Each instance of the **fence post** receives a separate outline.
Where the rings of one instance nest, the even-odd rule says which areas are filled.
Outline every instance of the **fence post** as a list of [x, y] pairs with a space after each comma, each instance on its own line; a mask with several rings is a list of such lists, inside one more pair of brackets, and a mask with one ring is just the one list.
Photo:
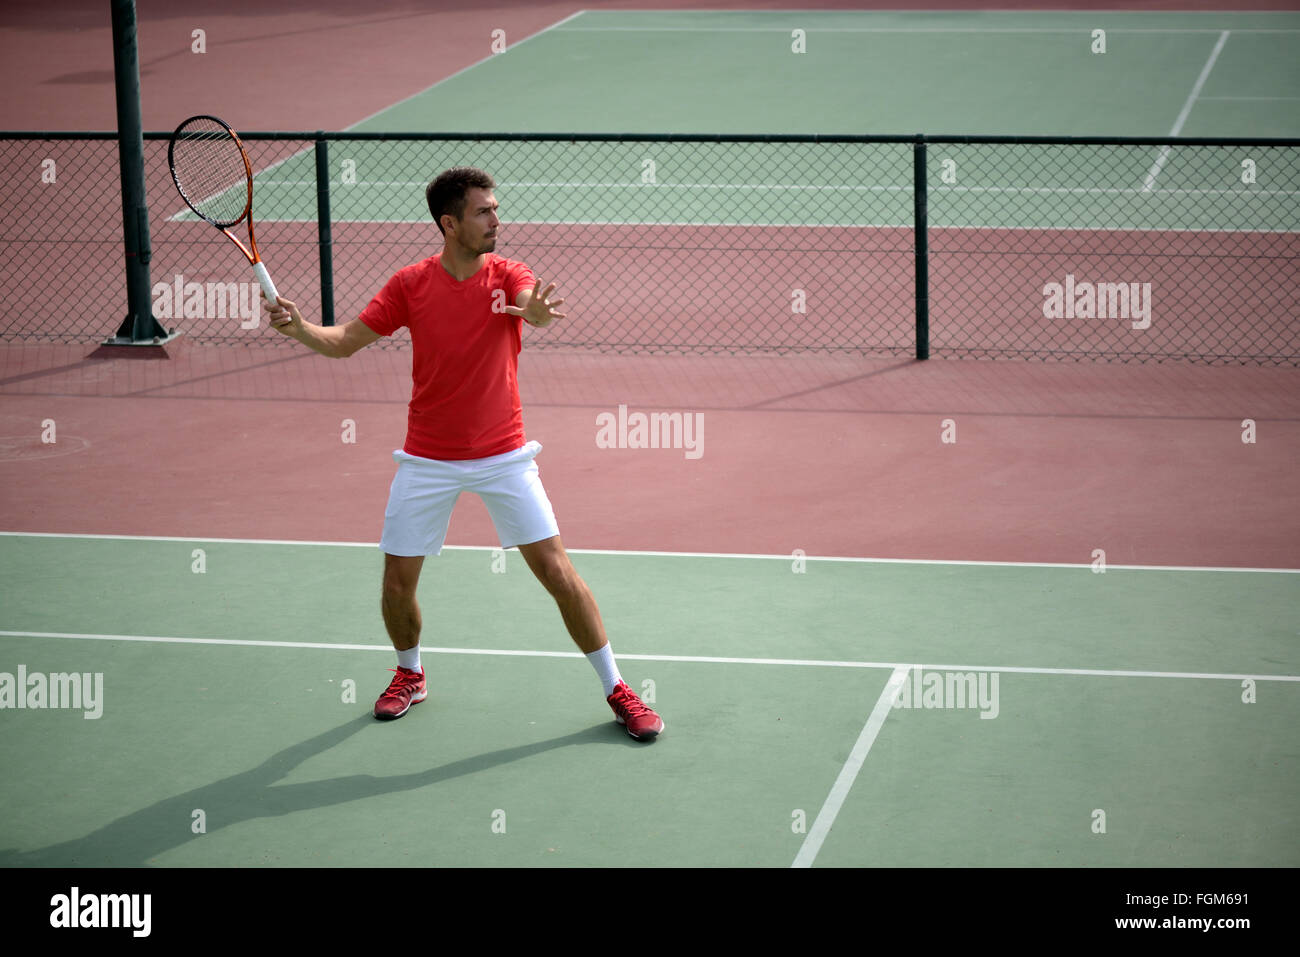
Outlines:
[[916, 357], [919, 361], [929, 359], [928, 266], [928, 218], [927, 153], [925, 138], [919, 133], [914, 148], [914, 219], [915, 241], [915, 314]]
[[127, 297], [128, 311], [115, 336], [107, 340], [106, 345], [151, 345], [162, 344], [177, 334], [165, 330], [153, 315], [149, 264], [151, 256], [143, 161], [143, 140], [140, 103], [136, 13], [134, 0], [112, 0], [112, 28], [114, 47], [114, 65]]
[[324, 137], [323, 131], [317, 131], [315, 142], [315, 167], [317, 196], [319, 264], [321, 289], [321, 325], [333, 326], [335, 322], [332, 271], [332, 243], [330, 202], [328, 142]]

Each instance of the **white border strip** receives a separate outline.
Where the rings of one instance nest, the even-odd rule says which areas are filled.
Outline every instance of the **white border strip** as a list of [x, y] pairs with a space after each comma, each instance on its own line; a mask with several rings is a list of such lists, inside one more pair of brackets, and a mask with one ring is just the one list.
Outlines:
[[[1275, 675], [1238, 673], [1164, 672], [1111, 669], [1084, 669], [948, 664], [912, 664], [892, 662], [846, 661], [807, 659], [756, 658], [619, 653], [620, 660], [705, 664], [769, 665], [793, 667], [820, 667], [904, 671], [913, 668], [936, 672], [975, 672], [1063, 676], [1157, 678], [1211, 680], [1300, 682], [1300, 675]], [[232, 646], [238, 647], [393, 652], [390, 645], [370, 644], [306, 642], [246, 639], [83, 633], [46, 632], [17, 630], [0, 630], [0, 637], [25, 638], [56, 638], [172, 644]], [[582, 657], [582, 653], [520, 649], [483, 649], [422, 646], [421, 653], [478, 656], [575, 659]]]
[[910, 670], [906, 665], [895, 669], [880, 695], [850, 754], [841, 770], [791, 866], [793, 868], [807, 868], [811, 867], [845, 800]]
[[[0, 531], [0, 537], [204, 543], [283, 546], [342, 547], [347, 548], [378, 548], [378, 542], [317, 541], [307, 540], [273, 540], [211, 537], [151, 536], [112, 534], [52, 533], [12, 531]], [[1092, 562], [1069, 563], [885, 558], [850, 556], [818, 556], [806, 555], [800, 557], [805, 561], [881, 564], [996, 567], [1056, 568], [1079, 570], [1091, 570]], [[702, 558], [793, 561], [794, 554], [737, 553], [567, 548], [570, 554], [606, 555], [636, 557]], [[1268, 567], [1131, 565], [1106, 564], [1107, 571], [1116, 570], [1199, 572], [1235, 572], [1300, 574], [1300, 568]], [[482, 551], [491, 552], [499, 550], [499, 546], [445, 545], [444, 550]]]

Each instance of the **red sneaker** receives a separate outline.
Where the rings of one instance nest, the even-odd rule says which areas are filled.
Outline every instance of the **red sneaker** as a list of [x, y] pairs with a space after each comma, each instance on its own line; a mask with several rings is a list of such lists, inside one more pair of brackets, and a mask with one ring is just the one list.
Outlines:
[[390, 670], [396, 673], [387, 689], [376, 702], [373, 715], [379, 719], [395, 719], [404, 715], [411, 705], [424, 700], [427, 696], [425, 677], [423, 670], [416, 672], [401, 667]]
[[664, 728], [664, 722], [655, 712], [645, 705], [636, 693], [624, 682], [620, 682], [607, 700], [615, 714], [617, 722], [625, 726], [629, 735], [638, 740], [649, 740], [655, 738]]

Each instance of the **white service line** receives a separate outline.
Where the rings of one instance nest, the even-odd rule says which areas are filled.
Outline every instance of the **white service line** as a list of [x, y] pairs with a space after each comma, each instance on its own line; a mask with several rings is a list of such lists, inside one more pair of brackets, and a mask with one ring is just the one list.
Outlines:
[[[1195, 83], [1189, 96], [1168, 135], [1173, 138], [1179, 135], [1187, 119], [1194, 104], [1231, 32], [1225, 29], [1220, 35], [1218, 40]], [[1170, 146], [1164, 146], [1144, 181], [1143, 192], [1150, 192], [1170, 152]]]
[[[502, 183], [497, 188], [539, 188], [626, 189], [640, 191], [654, 191], [674, 189], [827, 191], [834, 192], [913, 192], [912, 185], [850, 185], [707, 183], [665, 183], [645, 184], [629, 182], [524, 182]], [[1123, 195], [1147, 193], [1153, 190], [1128, 187], [987, 187], [938, 185], [931, 188], [931, 193], [992, 193], [1046, 195]], [[1300, 190], [1261, 190], [1237, 188], [1170, 188], [1153, 191], [1165, 195], [1280, 195], [1285, 196], [1300, 195]], [[348, 187], [413, 187], [427, 185], [422, 181], [380, 181], [363, 180]], [[263, 185], [294, 186], [315, 186], [315, 180], [278, 180]], [[685, 223], [675, 220], [666, 225], [731, 225], [726, 223]], [[545, 225], [581, 222], [594, 225], [603, 224], [596, 221], [562, 221], [550, 220]], [[782, 225], [808, 227], [821, 226], [826, 224], [791, 223]], [[422, 220], [376, 220], [370, 222], [422, 222]], [[832, 224], [844, 228], [876, 224]], [[527, 220], [512, 220], [510, 225], [520, 225], [532, 222]], [[894, 224], [899, 228], [911, 228], [910, 223]], [[1058, 229], [1080, 227], [1053, 227]]]
[[[642, 220], [551, 220], [538, 223], [531, 221], [515, 221], [515, 225], [525, 223], [552, 226], [616, 226], [735, 227], [821, 229], [872, 229], [913, 230], [910, 224], [895, 222], [813, 224], [798, 222], [773, 223], [753, 222]], [[1004, 224], [951, 225], [931, 223], [931, 229], [948, 231], [963, 230], [1017, 232], [1051, 232], [1101, 229], [1111, 233], [1124, 232], [1196, 233], [1271, 234], [1289, 235], [1297, 231], [1293, 228], [1270, 229], [1197, 227], [1191, 228], [1127, 224], [1101, 226], [1082, 224], [1059, 226], [1008, 226]], [[395, 224], [427, 223], [428, 219], [378, 220], [336, 219], [335, 222], [368, 223], [384, 226]], [[1294, 195], [1300, 191], [1254, 190], [1249, 195]], [[295, 218], [258, 221], [281, 223], [315, 223], [316, 219]], [[1191, 191], [1157, 189], [1152, 192], [1166, 194]], [[1133, 189], [1126, 191], [1139, 196], [1143, 190]]]
[[[317, 540], [282, 540], [181, 536], [145, 536], [141, 535], [0, 531], [0, 537], [136, 541], [357, 548], [378, 549], [378, 542], [321, 541]], [[1052, 568], [1091, 570], [1092, 562], [1070, 563], [885, 558], [851, 556], [827, 556], [805, 555], [803, 561], [878, 564]], [[792, 553], [780, 554], [594, 549], [567, 547], [569, 554], [606, 555], [636, 557], [707, 558], [791, 561], [794, 557]], [[1300, 568], [1132, 565], [1107, 564], [1107, 570], [1125, 570], [1171, 572], [1242, 572], [1284, 574], [1299, 574]], [[498, 552], [499, 546], [444, 545], [444, 550]]]
[[910, 666], [899, 666], [891, 674], [851, 752], [841, 770], [791, 866], [796, 869], [811, 867], [864, 762], [910, 671]]
[[[762, 665], [892, 670], [916, 668], [931, 672], [963, 672], [1006, 673], [1069, 676], [1119, 677], [1300, 682], [1300, 675], [1274, 675], [1237, 673], [1169, 672], [1111, 669], [1083, 669], [1012, 666], [932, 664], [838, 660], [766, 658], [619, 653], [618, 659], [672, 663]], [[335, 650], [392, 652], [392, 646], [385, 644], [332, 643], [247, 639], [84, 633], [47, 632], [18, 630], [0, 630], [0, 637], [122, 641], [154, 643]], [[491, 656], [551, 658], [580, 658], [581, 652], [520, 649], [486, 649], [422, 646], [421, 653]]]

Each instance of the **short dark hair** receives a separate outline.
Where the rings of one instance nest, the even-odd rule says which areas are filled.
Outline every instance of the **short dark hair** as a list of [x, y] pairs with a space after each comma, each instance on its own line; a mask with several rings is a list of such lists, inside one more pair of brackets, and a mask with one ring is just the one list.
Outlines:
[[460, 220], [463, 216], [469, 189], [476, 188], [491, 190], [496, 187], [493, 177], [483, 170], [472, 167], [455, 167], [442, 173], [426, 187], [426, 197], [431, 214], [440, 231], [445, 233], [440, 221], [443, 215], [449, 214]]

